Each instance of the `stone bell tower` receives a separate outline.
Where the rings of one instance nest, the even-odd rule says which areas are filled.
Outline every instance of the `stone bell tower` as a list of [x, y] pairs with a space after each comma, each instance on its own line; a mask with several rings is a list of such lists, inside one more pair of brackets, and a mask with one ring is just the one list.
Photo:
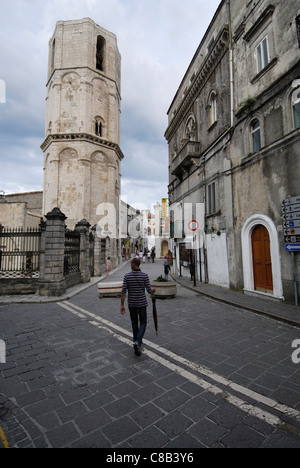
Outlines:
[[116, 212], [116, 222], [118, 222], [120, 187], [120, 163], [123, 157], [120, 147], [120, 71], [121, 59], [118, 49], [116, 36], [96, 24], [88, 17], [81, 20], [57, 22], [53, 36], [49, 43], [49, 56], [46, 107], [45, 139], [41, 147], [44, 154], [44, 189], [43, 212], [44, 216], [57, 206], [67, 217], [66, 224], [72, 230], [78, 221], [85, 219], [93, 226], [99, 222], [99, 204], [110, 203], [114, 205]]

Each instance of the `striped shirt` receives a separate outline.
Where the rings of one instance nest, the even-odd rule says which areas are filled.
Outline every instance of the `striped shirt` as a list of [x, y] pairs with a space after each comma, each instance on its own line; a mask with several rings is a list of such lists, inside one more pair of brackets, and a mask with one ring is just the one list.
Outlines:
[[145, 292], [145, 288], [149, 294], [152, 294], [153, 292], [151, 288], [149, 276], [145, 273], [139, 270], [133, 270], [126, 274], [123, 281], [123, 286], [121, 295], [125, 297], [128, 290], [128, 307], [147, 307], [148, 304]]

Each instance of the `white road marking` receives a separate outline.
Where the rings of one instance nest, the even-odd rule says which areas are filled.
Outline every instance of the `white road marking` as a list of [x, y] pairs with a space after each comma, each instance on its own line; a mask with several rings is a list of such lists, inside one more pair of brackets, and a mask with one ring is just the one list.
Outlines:
[[[283, 424], [283, 421], [278, 417], [256, 406], [252, 405], [228, 392], [228, 390], [233, 390], [255, 401], [271, 408], [300, 422], [300, 412], [295, 409], [279, 403], [274, 400], [233, 382], [217, 374], [206, 368], [188, 360], [148, 340], [144, 340], [145, 345], [164, 355], [163, 357], [147, 349], [143, 353], [159, 363], [182, 376], [192, 382], [198, 385], [205, 390], [216, 395], [221, 395], [227, 401], [243, 411], [264, 421], [271, 425], [276, 427]], [[67, 301], [57, 304], [81, 318], [92, 317], [90, 323], [100, 329], [105, 330], [119, 340], [132, 347], [132, 334], [121, 327], [86, 310]], [[226, 391], [187, 370], [182, 367], [167, 360], [166, 356], [176, 362], [209, 379], [226, 387]], [[123, 335], [129, 336], [129, 339], [124, 337]]]

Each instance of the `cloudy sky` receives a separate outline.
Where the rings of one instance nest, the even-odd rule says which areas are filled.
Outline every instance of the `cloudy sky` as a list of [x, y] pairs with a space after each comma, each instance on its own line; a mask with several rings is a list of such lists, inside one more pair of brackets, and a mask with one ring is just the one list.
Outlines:
[[122, 180], [122, 195], [132, 206], [142, 202], [148, 208], [162, 198], [167, 198], [168, 172], [168, 150], [164, 135], [167, 125], [167, 111], [189, 64], [221, 0], [99, 0], [0, 0], [1, 25], [0, 38], [0, 80], [6, 84], [6, 103], [0, 103], [0, 191], [8, 193], [43, 190], [43, 154], [40, 146], [44, 139], [45, 104], [48, 57], [48, 43], [53, 34], [57, 21], [89, 17], [101, 26], [117, 35], [118, 45], [122, 58], [122, 93], [121, 148], [125, 156], [121, 166]]

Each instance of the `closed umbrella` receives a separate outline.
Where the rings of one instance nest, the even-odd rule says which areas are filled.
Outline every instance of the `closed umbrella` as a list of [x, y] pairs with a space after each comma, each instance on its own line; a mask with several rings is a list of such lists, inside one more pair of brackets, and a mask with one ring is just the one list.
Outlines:
[[158, 321], [157, 314], [156, 303], [156, 299], [153, 294], [152, 298], [153, 308], [153, 317], [156, 333], [157, 337], [158, 335]]

